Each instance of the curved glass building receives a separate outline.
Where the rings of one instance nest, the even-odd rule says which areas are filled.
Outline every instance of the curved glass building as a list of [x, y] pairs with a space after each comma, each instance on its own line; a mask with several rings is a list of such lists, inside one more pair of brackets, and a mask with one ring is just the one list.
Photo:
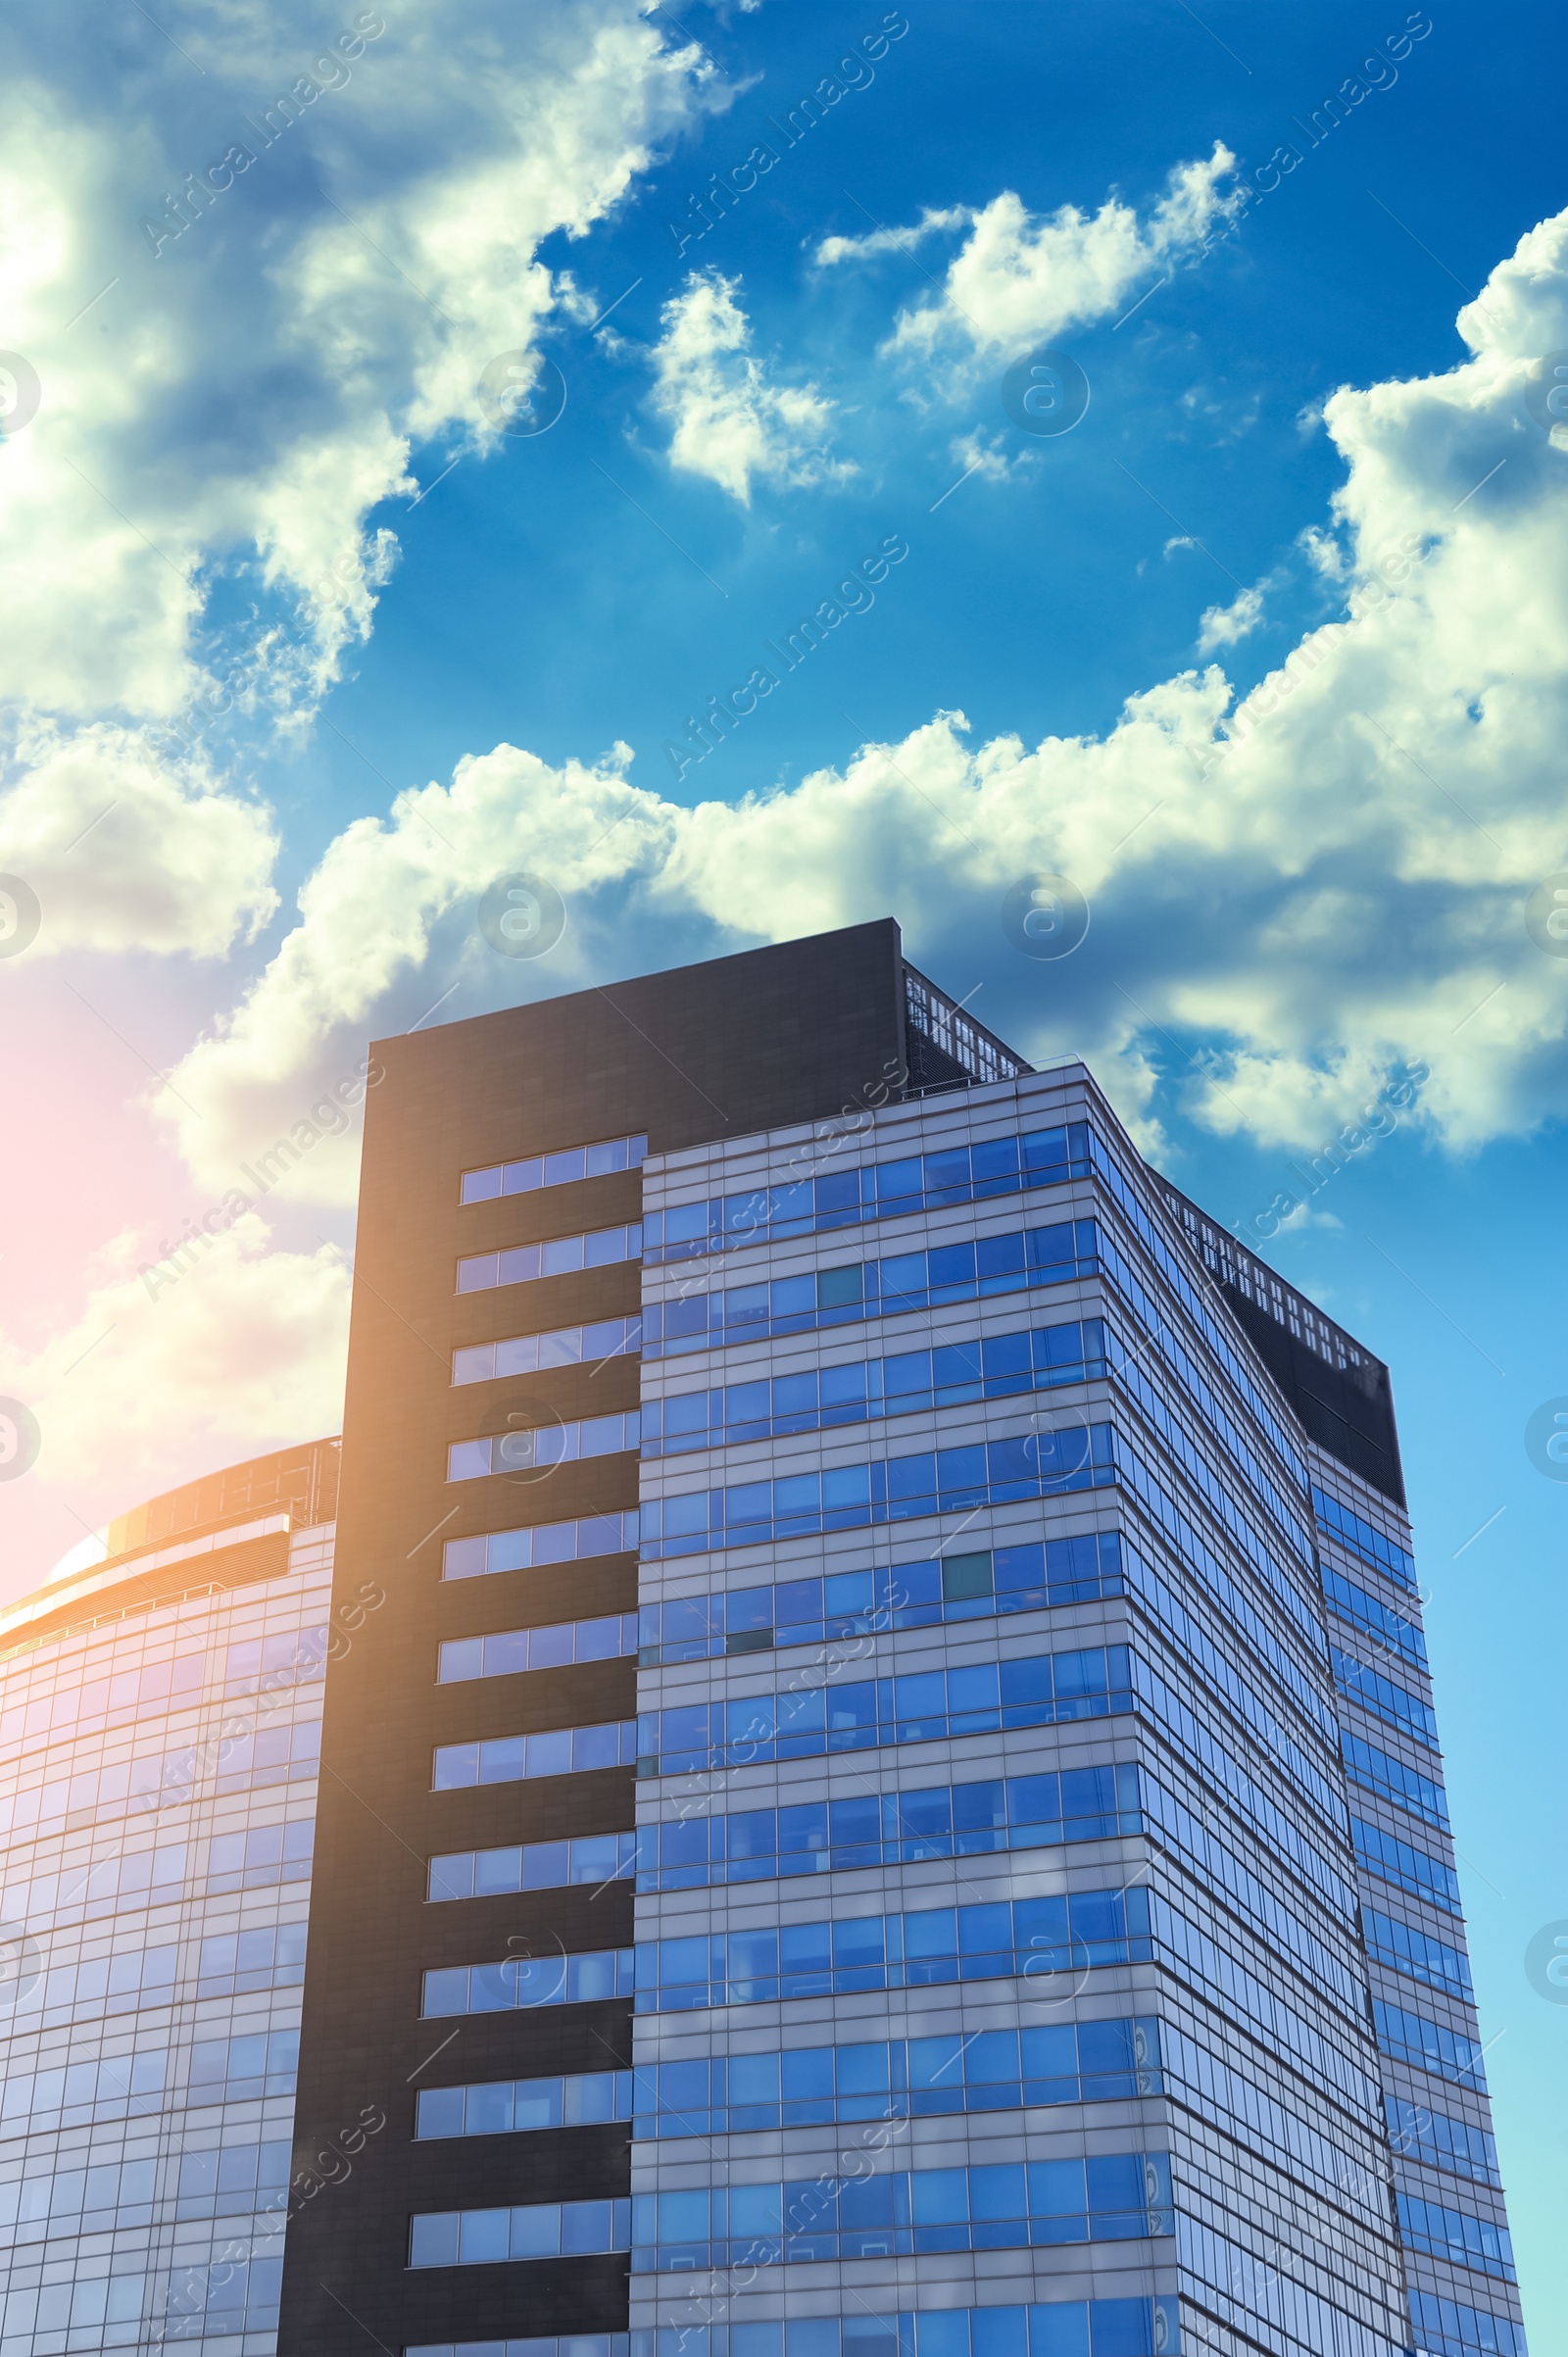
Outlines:
[[9, 2357], [219, 2340], [229, 2357], [270, 2357], [274, 2350], [292, 2136], [324, 1668], [327, 1659], [339, 1444], [335, 1439], [250, 1461], [143, 1504], [111, 1525], [106, 1559], [56, 1581], [0, 1614], [0, 2348]]

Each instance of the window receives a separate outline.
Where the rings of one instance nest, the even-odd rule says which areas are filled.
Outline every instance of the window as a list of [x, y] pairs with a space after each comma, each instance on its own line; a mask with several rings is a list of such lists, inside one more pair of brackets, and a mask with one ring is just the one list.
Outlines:
[[636, 1721], [605, 1723], [436, 1747], [433, 1755], [432, 1790], [439, 1792], [633, 1764], [636, 1757]]
[[677, 1495], [647, 1502], [641, 1509], [641, 1549], [648, 1560], [827, 1531], [921, 1517], [977, 1505], [996, 1505], [1114, 1484], [1116, 1460], [1112, 1427], [1102, 1421], [947, 1449]]
[[637, 1135], [556, 1151], [546, 1154], [467, 1171], [462, 1177], [461, 1202], [466, 1204], [640, 1167], [647, 1155], [647, 1136]]
[[569, 2077], [495, 2082], [423, 2089], [416, 2097], [416, 2137], [422, 2139], [513, 2134], [631, 2118], [633, 2072], [609, 2071]]
[[1116, 1533], [1102, 1533], [793, 1580], [773, 1586], [728, 1590], [643, 1606], [639, 1616], [640, 1665], [649, 1666], [795, 1645], [1092, 1600], [1124, 1593], [1120, 1537]]
[[672, 1207], [648, 1217], [647, 1240], [650, 1264], [678, 1260], [918, 1211], [1003, 1197], [1087, 1175], [1090, 1169], [1088, 1125], [1076, 1124], [945, 1148], [935, 1153], [839, 1168], [731, 1196]]
[[1099, 1232], [1094, 1220], [1080, 1220], [912, 1252], [890, 1258], [644, 1303], [644, 1352], [651, 1357], [795, 1333], [995, 1296], [1099, 1273]]
[[621, 1354], [637, 1352], [641, 1342], [641, 1316], [627, 1316], [577, 1326], [518, 1336], [457, 1350], [453, 1352], [452, 1383], [454, 1387], [581, 1363], [592, 1364]]
[[458, 1259], [456, 1291], [461, 1295], [638, 1259], [642, 1249], [642, 1231], [639, 1222], [623, 1226], [559, 1237]]
[[572, 1521], [528, 1526], [446, 1542], [443, 1548], [443, 1580], [466, 1579], [636, 1549], [638, 1545], [639, 1515], [635, 1512], [594, 1516]]
[[497, 1963], [436, 1969], [423, 1974], [422, 2017], [431, 2018], [529, 2009], [537, 2006], [597, 2001], [630, 1992], [634, 1985], [634, 1950], [582, 1951], [571, 1955], [511, 1956]]
[[628, 1656], [637, 1651], [637, 1614], [627, 1613], [575, 1622], [554, 1623], [442, 1643], [438, 1651], [437, 1682], [450, 1683], [523, 1673], [527, 1671]]
[[759, 2265], [1068, 2244], [1168, 2235], [1174, 2233], [1168, 2158], [1133, 2152], [1078, 2159], [913, 2171], [850, 2180], [826, 2175], [782, 2184], [710, 2187], [632, 2197], [631, 2236], [633, 2272], [748, 2264]]
[[787, 2128], [963, 2114], [1148, 2096], [1162, 2091], [1158, 2023], [1151, 2019], [1067, 2023], [1039, 2028], [706, 2057], [648, 2066], [635, 2075], [635, 2138], [706, 2136]]
[[892, 1677], [796, 1686], [775, 1693], [640, 1714], [636, 1755], [641, 1775], [676, 1775], [729, 1765], [741, 1765], [1102, 1717], [1133, 1707], [1130, 1648], [1121, 1645]]
[[564, 1423], [513, 1427], [503, 1433], [449, 1445], [447, 1479], [454, 1482], [497, 1474], [541, 1473], [557, 1465], [637, 1449], [639, 1438], [639, 1414], [634, 1410]]
[[411, 2221], [409, 2267], [421, 2268], [552, 2258], [624, 2250], [628, 2247], [630, 2203], [623, 2199], [530, 2205], [513, 2208], [416, 2215]]
[[437, 1902], [550, 1888], [587, 1885], [596, 1890], [611, 1881], [629, 1878], [636, 1870], [638, 1837], [633, 1831], [433, 1856], [428, 1863], [427, 1900]]
[[1137, 1834], [1145, 1828], [1140, 1810], [1140, 1770], [1132, 1763], [944, 1787], [879, 1793], [661, 1823], [644, 1829], [637, 1881], [640, 1890], [671, 1890], [970, 1855]]
[[869, 1419], [1017, 1395], [1104, 1376], [1104, 1330], [1101, 1320], [1088, 1320], [974, 1340], [965, 1344], [817, 1369], [643, 1403], [642, 1453], [654, 1457], [808, 1431], [835, 1429]]

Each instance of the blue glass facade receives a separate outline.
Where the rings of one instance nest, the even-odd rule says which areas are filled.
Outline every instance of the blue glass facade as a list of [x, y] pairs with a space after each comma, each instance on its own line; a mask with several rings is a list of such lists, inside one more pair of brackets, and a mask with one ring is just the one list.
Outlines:
[[[638, 1830], [614, 1867], [637, 1883], [636, 2041], [632, 2116], [631, 2332], [636, 2357], [867, 2332], [1040, 2345], [1372, 2357], [1523, 2348], [1468, 1977], [1407, 1524], [1399, 1500], [1308, 1432], [1236, 1300], [1241, 1295], [1354, 1382], [1366, 1355], [1197, 1214], [1141, 1161], [1081, 1067], [889, 1105], [848, 1140], [786, 1130], [645, 1162]], [[1090, 2184], [1146, 2180], [1097, 2226]]]
[[127, 1550], [9, 1609], [0, 1623], [0, 1849], [5, 1975], [0, 1990], [0, 2347], [8, 2357], [54, 2357], [101, 2349], [220, 2348], [229, 2357], [272, 2357], [289, 2189], [322, 1689], [330, 1639], [332, 1533], [283, 1509], [236, 1515], [220, 1531]]

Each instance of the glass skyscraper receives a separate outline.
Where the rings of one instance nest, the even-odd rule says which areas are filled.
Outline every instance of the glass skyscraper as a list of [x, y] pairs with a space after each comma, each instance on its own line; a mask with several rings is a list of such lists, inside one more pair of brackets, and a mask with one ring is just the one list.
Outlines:
[[[48, 2330], [9, 2307], [0, 2357], [182, 2337], [231, 2357], [323, 2357], [362, 2347], [422, 2357], [1524, 2357], [1448, 1832], [1388, 1370], [1145, 1164], [1081, 1064], [1036, 1073], [904, 960], [897, 926], [882, 922], [387, 1042], [368, 1106], [337, 1529], [288, 1535], [301, 1576], [157, 1608], [141, 1626], [204, 1612], [202, 1709], [217, 1714], [270, 1664], [288, 1694], [290, 1765], [254, 1751], [210, 1781], [178, 1767], [210, 1719], [127, 1735], [143, 1788], [185, 1795], [115, 1853], [185, 1844], [157, 1890], [122, 1875], [95, 1955], [173, 1947], [151, 1901], [183, 1911], [168, 2027], [115, 2030], [113, 2053], [168, 2052], [140, 2113], [80, 2129], [48, 2169], [157, 2165], [115, 2198], [173, 2206], [81, 2220], [21, 2267], [57, 2267]], [[315, 1818], [304, 1998], [290, 1985], [307, 1885], [275, 1879]], [[101, 2278], [103, 2309], [68, 2340], [55, 2311]], [[28, 2071], [98, 2065], [72, 2028]], [[300, 1768], [324, 1691], [319, 1795]], [[50, 1919], [48, 1966], [63, 1973], [78, 1938]], [[35, 1894], [6, 1901], [13, 1926], [44, 1923]], [[84, 1653], [60, 1684], [98, 1693]]]

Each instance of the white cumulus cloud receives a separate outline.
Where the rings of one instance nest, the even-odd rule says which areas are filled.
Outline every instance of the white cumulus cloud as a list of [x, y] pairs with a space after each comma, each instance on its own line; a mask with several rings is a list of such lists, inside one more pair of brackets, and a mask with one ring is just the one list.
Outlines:
[[[1133, 696], [1108, 734], [969, 744], [961, 714], [945, 714], [783, 791], [685, 810], [627, 780], [622, 756], [590, 771], [501, 746], [341, 835], [302, 895], [300, 920], [239, 1009], [175, 1071], [193, 1162], [268, 1126], [369, 1024], [412, 1021], [451, 983], [466, 986], [449, 1010], [595, 979], [896, 911], [920, 961], [961, 988], [983, 983], [985, 1012], [1028, 1054], [1089, 1053], [1130, 1111], [1146, 1097], [1161, 1032], [1210, 1043], [1186, 1094], [1198, 1118], [1261, 1142], [1310, 1148], [1368, 1101], [1394, 1064], [1426, 1061], [1421, 1119], [1459, 1149], [1567, 1110], [1568, 962], [1543, 954], [1524, 923], [1530, 891], [1564, 862], [1560, 748], [1568, 732], [1568, 460], [1528, 414], [1529, 348], [1551, 349], [1568, 281], [1568, 214], [1533, 232], [1487, 289], [1510, 335], [1446, 374], [1336, 393], [1325, 419], [1347, 468], [1332, 521], [1346, 568], [1347, 614], [1315, 631], [1235, 708], [1222, 669], [1189, 670]], [[472, 900], [498, 872], [526, 865], [552, 876], [569, 904], [569, 931], [554, 964], [504, 977], [472, 930]], [[1015, 878], [1046, 869], [1069, 874], [1094, 904], [1091, 942], [1068, 961], [1043, 968], [1020, 958], [1002, 932], [1001, 902]]]
[[[1153, 274], [1194, 253], [1240, 201], [1222, 185], [1236, 168], [1233, 154], [1217, 141], [1210, 157], [1179, 165], [1146, 219], [1116, 196], [1091, 215], [1069, 204], [1047, 217], [1032, 215], [1015, 192], [1004, 190], [972, 217], [971, 234], [951, 264], [938, 296], [900, 314], [889, 349], [906, 358], [1011, 359], [1070, 328], [1111, 316]], [[921, 225], [947, 224], [952, 216], [928, 214]]]
[[797, 485], [849, 474], [851, 467], [826, 456], [833, 425], [833, 406], [810, 384], [771, 383], [750, 350], [751, 326], [735, 296], [740, 281], [712, 271], [694, 274], [662, 311], [662, 334], [654, 349], [654, 407], [670, 428], [670, 460], [674, 467], [711, 480], [744, 505], [749, 504], [754, 477]]

